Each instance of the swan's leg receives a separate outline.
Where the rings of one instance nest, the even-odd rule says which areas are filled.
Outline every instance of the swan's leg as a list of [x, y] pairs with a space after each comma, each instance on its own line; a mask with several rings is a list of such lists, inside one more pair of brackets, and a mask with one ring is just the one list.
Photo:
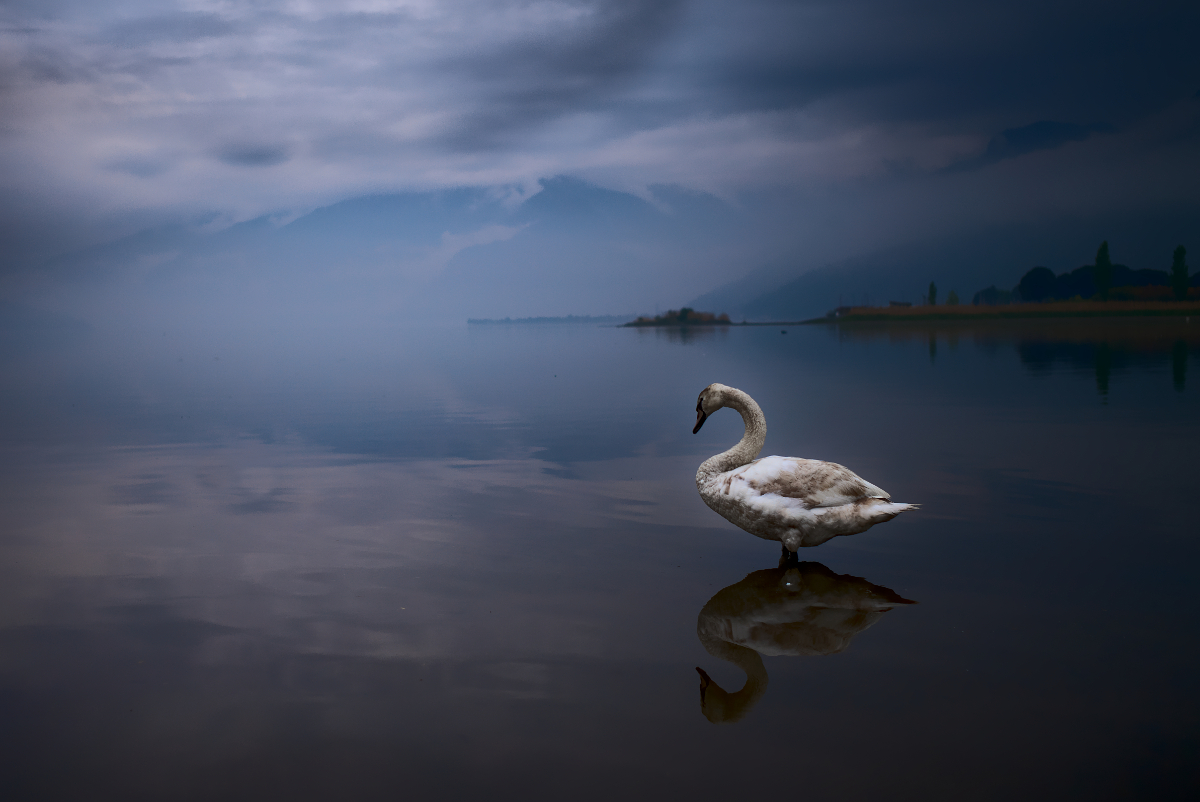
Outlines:
[[779, 561], [778, 567], [783, 568], [796, 563], [798, 558], [796, 553], [789, 550], [785, 543], [782, 547], [782, 552]]

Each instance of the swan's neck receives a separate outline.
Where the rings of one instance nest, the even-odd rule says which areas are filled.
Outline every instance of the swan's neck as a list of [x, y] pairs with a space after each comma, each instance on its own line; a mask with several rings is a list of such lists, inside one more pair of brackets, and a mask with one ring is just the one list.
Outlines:
[[713, 723], [733, 723], [744, 717], [759, 701], [766, 692], [768, 685], [768, 676], [760, 656], [756, 651], [740, 645], [727, 642], [704, 632], [698, 632], [701, 643], [710, 655], [738, 666], [746, 673], [747, 678], [743, 687], [735, 692], [727, 692], [705, 675], [706, 681], [702, 695], [702, 712]]
[[744, 435], [738, 443], [728, 450], [710, 458], [701, 465], [697, 475], [698, 481], [716, 474], [725, 472], [749, 463], [755, 459], [761, 451], [766, 438], [766, 426], [765, 417], [760, 407], [750, 396], [741, 391], [731, 389], [727, 394], [724, 406], [735, 409], [741, 414], [745, 427]]

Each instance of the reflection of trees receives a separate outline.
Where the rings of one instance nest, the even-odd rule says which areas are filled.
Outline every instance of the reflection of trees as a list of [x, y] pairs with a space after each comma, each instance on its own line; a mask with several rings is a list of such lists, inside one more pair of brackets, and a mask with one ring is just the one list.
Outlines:
[[1187, 343], [1183, 340], [1177, 340], [1172, 347], [1172, 377], [1175, 390], [1182, 392], [1185, 387], [1188, 351]]
[[1051, 372], [1060, 366], [1064, 366], [1081, 370], [1090, 369], [1094, 366], [1096, 345], [1088, 342], [1063, 342], [1031, 340], [1017, 342], [1016, 348], [1020, 361], [1032, 373], [1038, 374]]
[[1034, 374], [1047, 374], [1063, 370], [1094, 376], [1099, 394], [1106, 395], [1116, 381], [1119, 385], [1123, 372], [1144, 369], [1163, 372], [1169, 364], [1174, 388], [1184, 390], [1188, 360], [1200, 350], [1200, 324], [1185, 317], [1139, 318], [1106, 317], [1049, 319], [885, 322], [843, 325], [830, 329], [839, 342], [851, 343], [885, 341], [894, 345], [907, 343], [918, 344], [933, 363], [941, 344], [954, 349], [956, 343], [967, 343], [991, 356], [1014, 347], [1024, 368]]
[[1026, 369], [1035, 374], [1049, 373], [1064, 367], [1082, 372], [1094, 372], [1097, 391], [1101, 396], [1108, 396], [1112, 379], [1122, 373], [1137, 368], [1147, 367], [1161, 369], [1166, 357], [1170, 359], [1173, 384], [1176, 390], [1184, 390], [1189, 349], [1187, 340], [1125, 341], [1115, 339], [1094, 341], [1048, 341], [1030, 340], [1018, 342], [1016, 346], [1019, 358]]
[[777, 569], [756, 571], [714, 595], [700, 612], [697, 623], [697, 635], [709, 655], [741, 667], [748, 677], [743, 687], [734, 693], [725, 691], [700, 667], [702, 713], [713, 723], [732, 723], [742, 719], [767, 692], [768, 676], [760, 655], [817, 656], [834, 654], [846, 650], [852, 639], [897, 605], [913, 604], [891, 590], [850, 575], [837, 575], [820, 563], [795, 561], [794, 555]]

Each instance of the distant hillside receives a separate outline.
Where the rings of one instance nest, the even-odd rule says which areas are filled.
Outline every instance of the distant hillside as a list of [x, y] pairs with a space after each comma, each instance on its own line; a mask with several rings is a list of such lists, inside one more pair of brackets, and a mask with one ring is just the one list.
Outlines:
[[745, 315], [744, 310], [762, 296], [771, 292], [795, 278], [802, 268], [793, 262], [773, 264], [753, 270], [735, 281], [727, 283], [690, 301], [687, 305], [691, 308], [728, 310], [731, 317], [735, 320], [741, 320]]
[[1200, 206], [1193, 213], [1148, 215], [1137, 218], [1074, 218], [1003, 228], [892, 248], [814, 268], [798, 260], [789, 272], [772, 265], [689, 301], [691, 307], [726, 309], [734, 320], [798, 320], [819, 316], [836, 307], [848, 305], [885, 305], [891, 300], [919, 302], [930, 281], [936, 281], [943, 299], [951, 289], [968, 302], [976, 292], [992, 285], [1005, 290], [1014, 288], [1024, 274], [1036, 265], [1049, 265], [1057, 272], [1069, 271], [1092, 257], [1100, 241], [1109, 240], [1116, 261], [1142, 268], [1168, 270], [1174, 246], [1185, 244], [1200, 252]]
[[943, 294], [953, 289], [961, 296], [969, 297], [976, 290], [993, 283], [1013, 287], [1029, 266], [1018, 248], [992, 248], [986, 258], [980, 258], [978, 244], [951, 242], [915, 245], [891, 249], [812, 270], [761, 293], [741, 306], [741, 316], [748, 320], [799, 320], [819, 316], [836, 307], [846, 305], [885, 305], [890, 301], [919, 302], [930, 281], [936, 281]]

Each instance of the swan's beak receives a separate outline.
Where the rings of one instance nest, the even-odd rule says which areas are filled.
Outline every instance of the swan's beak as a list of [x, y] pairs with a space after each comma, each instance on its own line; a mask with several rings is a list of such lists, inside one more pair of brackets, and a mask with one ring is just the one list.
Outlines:
[[702, 702], [705, 700], [705, 693], [709, 685], [712, 684], [712, 680], [703, 669], [696, 667], [701, 679], [700, 689]]
[[697, 433], [703, 425], [708, 415], [703, 411], [702, 407], [698, 403], [697, 410], [697, 420], [693, 430], [693, 434]]

